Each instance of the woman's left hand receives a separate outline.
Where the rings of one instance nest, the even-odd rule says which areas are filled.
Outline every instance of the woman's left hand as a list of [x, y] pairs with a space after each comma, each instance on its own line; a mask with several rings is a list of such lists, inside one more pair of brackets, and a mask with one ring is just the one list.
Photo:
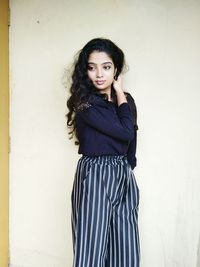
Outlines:
[[118, 91], [122, 91], [122, 78], [121, 74], [119, 75], [117, 80], [114, 79], [113, 82], [113, 86], [116, 92]]

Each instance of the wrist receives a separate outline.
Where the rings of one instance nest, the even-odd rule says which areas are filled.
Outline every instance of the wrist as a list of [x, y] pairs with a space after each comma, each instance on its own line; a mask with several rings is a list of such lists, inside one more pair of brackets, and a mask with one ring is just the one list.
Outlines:
[[127, 102], [127, 100], [125, 95], [122, 89], [121, 89], [117, 91], [116, 92], [117, 99], [118, 105], [118, 106], [125, 102], [126, 104]]
[[115, 91], [117, 95], [124, 94], [123, 89], [120, 88], [116, 90]]

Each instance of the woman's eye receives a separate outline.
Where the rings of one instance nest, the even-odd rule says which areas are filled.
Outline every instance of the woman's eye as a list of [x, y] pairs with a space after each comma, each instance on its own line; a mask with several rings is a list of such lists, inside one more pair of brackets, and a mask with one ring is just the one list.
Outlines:
[[111, 66], [105, 66], [104, 68], [107, 70], [111, 68]]
[[92, 66], [88, 66], [88, 70], [93, 70], [93, 67]]
[[[96, 69], [92, 66], [88, 66], [87, 68], [90, 72], [91, 71]], [[106, 70], [108, 70], [112, 67], [110, 66], [105, 66], [103, 68]]]
[[92, 66], [88, 66], [88, 70], [93, 70], [96, 69]]

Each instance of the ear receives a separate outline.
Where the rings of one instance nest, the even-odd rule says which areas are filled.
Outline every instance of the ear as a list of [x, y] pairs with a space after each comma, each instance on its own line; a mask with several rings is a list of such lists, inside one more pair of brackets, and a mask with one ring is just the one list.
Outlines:
[[116, 67], [114, 74], [114, 79], [117, 80], [117, 75], [116, 77], [117, 69]]

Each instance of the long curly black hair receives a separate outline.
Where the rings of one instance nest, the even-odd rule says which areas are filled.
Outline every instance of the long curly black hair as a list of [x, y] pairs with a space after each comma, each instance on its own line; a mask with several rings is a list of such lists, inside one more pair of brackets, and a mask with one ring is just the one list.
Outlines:
[[[104, 52], [111, 58], [117, 71], [115, 75], [117, 79], [118, 75], [128, 69], [125, 61], [125, 57], [123, 51], [114, 43], [111, 40], [103, 38], [94, 38], [87, 43], [82, 49], [77, 52], [72, 68], [73, 68], [71, 76], [71, 84], [69, 90], [71, 94], [67, 101], [67, 105], [69, 112], [65, 115], [67, 118], [67, 126], [72, 130], [67, 134], [72, 135], [68, 138], [73, 139], [74, 133], [76, 138], [75, 145], [79, 145], [78, 137], [76, 129], [76, 122], [75, 118], [76, 114], [75, 110], [78, 105], [83, 102], [92, 100], [96, 94], [107, 100], [109, 96], [105, 93], [100, 93], [98, 89], [94, 86], [92, 82], [89, 78], [87, 73], [88, 69], [88, 60], [90, 55], [93, 51]], [[132, 109], [135, 113], [135, 123], [137, 128], [136, 120], [137, 114], [136, 107], [134, 106], [134, 101], [129, 93], [127, 93], [127, 101], [132, 103]], [[116, 104], [117, 102], [117, 98], [112, 84], [111, 86], [111, 97]]]

